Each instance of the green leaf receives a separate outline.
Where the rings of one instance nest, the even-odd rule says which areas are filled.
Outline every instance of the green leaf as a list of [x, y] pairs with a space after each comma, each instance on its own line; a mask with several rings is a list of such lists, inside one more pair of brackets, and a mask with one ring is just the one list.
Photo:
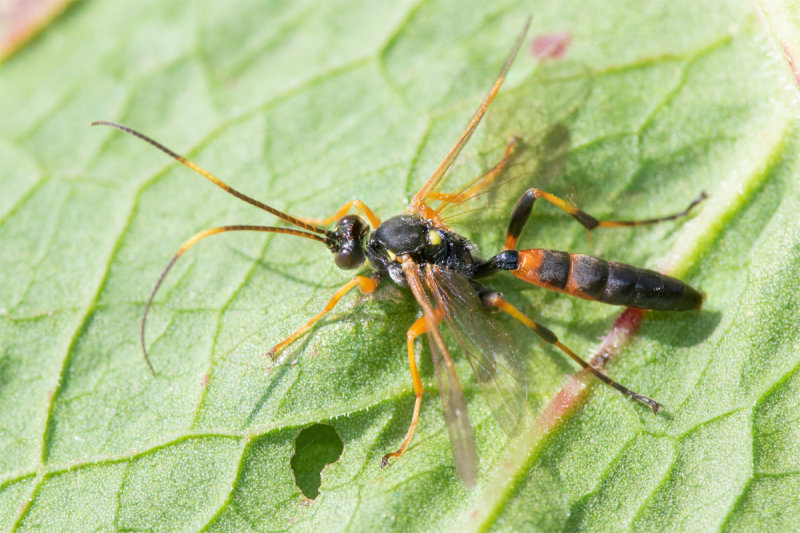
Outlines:
[[[792, 530], [800, 519], [800, 289], [800, 177], [797, 86], [784, 58], [798, 28], [764, 29], [746, 3], [667, 1], [649, 2], [351, 3], [79, 2], [0, 67], [0, 499], [0, 520], [6, 529], [67, 530], [132, 529], [241, 531], [285, 529], [419, 530], [484, 529], [643, 531]], [[278, 235], [229, 234], [204, 241], [179, 260], [156, 299], [147, 329], [155, 377], [147, 373], [137, 338], [142, 307], [159, 273], [183, 241], [202, 229], [231, 223], [272, 224], [274, 220], [224, 193], [144, 143], [110, 128], [89, 128], [91, 120], [121, 121], [163, 142], [250, 195], [297, 215], [323, 218], [350, 199], [361, 198], [383, 219], [400, 212], [451, 146], [492, 81], [527, 15], [535, 15], [529, 37], [567, 33], [571, 40], [563, 58], [537, 63], [526, 43], [488, 117], [454, 171], [454, 179], [467, 179], [496, 160], [511, 133], [525, 140], [514, 187], [537, 186], [569, 199], [598, 218], [643, 219], [681, 210], [704, 189], [710, 196], [692, 218], [650, 227], [586, 232], [564, 213], [538, 204], [520, 246], [563, 249], [673, 272], [707, 294], [702, 313], [650, 312], [629, 344], [616, 350], [606, 370], [614, 379], [665, 404], [658, 416], [593, 380], [557, 421], [550, 416], [573, 385], [574, 364], [508, 320], [528, 362], [530, 428], [510, 442], [492, 417], [464, 361], [459, 362], [481, 459], [478, 485], [468, 493], [455, 471], [427, 348], [419, 359], [426, 388], [418, 430], [406, 454], [382, 471], [379, 459], [400, 445], [411, 417], [414, 397], [405, 354], [405, 332], [419, 311], [409, 294], [386, 283], [372, 296], [351, 295], [274, 364], [265, 351], [313, 316], [348, 278], [319, 244]], [[592, 355], [621, 310], [528, 287], [507, 275], [490, 281], [513, 303], [550, 327], [577, 354]], [[318, 497], [308, 501], [297, 486], [292, 462], [301, 430], [317, 423], [332, 427], [343, 444], [341, 455], [322, 470]], [[479, 213], [464, 229], [488, 255], [501, 248], [515, 189], [498, 209]]]

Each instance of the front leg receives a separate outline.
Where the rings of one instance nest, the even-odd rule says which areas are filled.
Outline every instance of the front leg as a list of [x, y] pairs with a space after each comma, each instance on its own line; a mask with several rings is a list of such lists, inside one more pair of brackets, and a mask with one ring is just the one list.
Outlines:
[[284, 340], [272, 348], [267, 354], [273, 359], [283, 350], [309, 329], [328, 312], [332, 311], [341, 298], [351, 290], [357, 286], [363, 294], [371, 294], [378, 286], [380, 279], [376, 274], [374, 277], [370, 278], [363, 276], [356, 276], [349, 282], [340, 288], [329, 301], [320, 313], [319, 313], [308, 322]]
[[361, 212], [368, 220], [373, 229], [377, 229], [381, 222], [379, 218], [374, 213], [365, 203], [358, 199], [347, 202], [331, 216], [325, 219], [318, 219], [306, 217], [295, 217], [305, 223], [317, 226], [326, 226], [344, 217], [351, 209], [355, 209]]

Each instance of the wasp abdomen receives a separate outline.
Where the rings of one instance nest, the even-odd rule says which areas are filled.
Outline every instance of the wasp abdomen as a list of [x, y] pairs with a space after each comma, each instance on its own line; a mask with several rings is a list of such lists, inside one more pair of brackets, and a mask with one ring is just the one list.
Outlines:
[[518, 251], [517, 267], [513, 272], [518, 278], [533, 284], [582, 298], [606, 303], [646, 309], [665, 310], [687, 310], [701, 308], [703, 295], [678, 279], [653, 271], [581, 254], [571, 254], [555, 250], [531, 249]]

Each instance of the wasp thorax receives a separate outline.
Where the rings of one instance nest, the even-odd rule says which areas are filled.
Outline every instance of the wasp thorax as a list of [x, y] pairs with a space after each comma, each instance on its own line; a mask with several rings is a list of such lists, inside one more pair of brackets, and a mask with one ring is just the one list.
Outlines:
[[402, 286], [406, 286], [406, 280], [400, 262], [402, 258], [408, 258], [419, 263], [441, 263], [447, 260], [452, 239], [447, 231], [435, 228], [432, 222], [414, 215], [399, 215], [385, 221], [372, 233], [366, 251], [367, 257], [374, 269], [381, 274], [387, 274], [396, 283]]
[[390, 258], [405, 254], [416, 255], [429, 244], [427, 236], [429, 231], [426, 221], [412, 215], [399, 215], [384, 221], [373, 234], [370, 240], [370, 247]]
[[335, 261], [338, 267], [344, 269], [352, 269], [357, 268], [365, 262], [364, 241], [368, 228], [367, 223], [362, 219], [355, 215], [347, 215], [339, 220], [336, 225], [335, 232], [336, 240], [338, 247], [335, 251]]

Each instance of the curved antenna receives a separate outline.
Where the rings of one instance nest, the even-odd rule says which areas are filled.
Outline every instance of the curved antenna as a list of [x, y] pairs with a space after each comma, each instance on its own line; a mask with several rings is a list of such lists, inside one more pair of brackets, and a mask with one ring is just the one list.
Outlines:
[[283, 220], [309, 231], [326, 235], [332, 237], [332, 232], [309, 223], [282, 212], [238, 191], [198, 165], [178, 154], [151, 138], [127, 126], [109, 121], [94, 121], [90, 125], [103, 125], [112, 127], [140, 138], [189, 168], [207, 179], [230, 194]]
[[151, 373], [155, 376], [155, 372], [146, 350], [145, 334], [146, 320], [154, 298], [167, 274], [180, 256], [199, 241], [216, 234], [233, 231], [250, 231], [280, 233], [304, 237], [324, 243], [330, 247], [334, 243], [327, 238], [308, 232], [291, 228], [272, 227], [252, 225], [232, 225], [208, 229], [198, 233], [182, 244], [178, 251], [172, 258], [160, 275], [146, 303], [141, 322], [140, 338], [143, 354]]

